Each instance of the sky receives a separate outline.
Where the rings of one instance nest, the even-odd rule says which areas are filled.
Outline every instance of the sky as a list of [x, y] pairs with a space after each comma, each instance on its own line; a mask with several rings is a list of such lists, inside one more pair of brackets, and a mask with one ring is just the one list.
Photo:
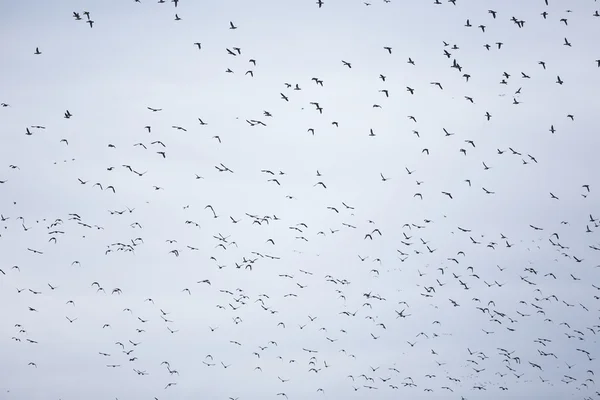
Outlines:
[[133, 399], [397, 399], [583, 399], [600, 397], [594, 373], [600, 373], [597, 337], [600, 326], [600, 191], [596, 101], [600, 78], [600, 18], [596, 1], [440, 0], [373, 0], [275, 1], [222, 0], [217, 2], [108, 0], [99, 2], [33, 0], [28, 2], [0, 2], [0, 46], [0, 304], [0, 399]]

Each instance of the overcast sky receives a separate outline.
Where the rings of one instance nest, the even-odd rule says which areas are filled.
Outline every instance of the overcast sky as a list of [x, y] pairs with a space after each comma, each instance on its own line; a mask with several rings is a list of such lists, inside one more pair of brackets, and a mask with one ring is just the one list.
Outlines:
[[596, 397], [600, 295], [600, 205], [598, 113], [600, 6], [592, 0], [475, 1], [391, 0], [325, 0], [321, 8], [316, 1], [237, 0], [168, 2], [123, 0], [0, 2], [0, 147], [0, 400], [232, 399], [431, 399], [556, 399]]

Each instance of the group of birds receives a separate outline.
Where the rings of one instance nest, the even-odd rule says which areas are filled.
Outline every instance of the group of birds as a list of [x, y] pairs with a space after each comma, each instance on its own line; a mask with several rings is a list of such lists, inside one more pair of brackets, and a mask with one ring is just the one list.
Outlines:
[[[226, 34], [229, 45], [221, 51], [228, 58], [202, 59], [216, 67], [208, 80], [236, 79], [227, 89], [229, 99], [198, 87], [196, 96], [133, 104], [97, 118], [76, 99], [36, 87], [49, 112], [29, 106], [16, 85], [2, 93], [0, 112], [6, 142], [0, 155], [0, 251], [0, 300], [5, 311], [0, 327], [1, 399], [163, 399], [202, 398], [233, 400], [331, 398], [390, 399], [400, 397], [461, 399], [506, 398], [600, 398], [600, 388], [595, 385], [600, 327], [600, 214], [595, 160], [583, 158], [599, 144], [593, 133], [593, 97], [580, 102], [561, 92], [573, 84], [575, 94], [600, 81], [600, 59], [570, 57], [568, 51], [587, 44], [568, 38], [600, 30], [600, 14], [583, 1], [576, 10], [560, 10], [566, 2], [543, 0], [533, 2], [539, 21], [517, 17], [499, 0], [491, 10], [472, 0], [413, 2], [318, 2], [301, 6], [303, 17], [321, 24], [321, 14], [333, 9], [327, 29], [337, 29], [336, 14], [353, 7], [353, 18], [394, 15], [403, 10], [415, 24], [426, 24], [422, 8], [449, 26], [427, 33], [436, 37], [437, 48], [423, 38], [422, 55], [410, 54], [367, 22], [360, 28], [377, 43], [369, 54], [319, 54], [329, 69], [321, 73], [305, 61], [293, 71], [269, 71], [275, 47], [268, 35], [249, 41], [253, 25], [269, 25], [277, 16], [264, 9], [261, 21], [224, 19], [213, 36], [189, 39], [188, 53], [204, 55]], [[74, 20], [87, 22], [94, 35], [111, 35], [113, 9], [71, 12]], [[531, 45], [564, 50], [569, 63], [532, 55]], [[190, 2], [171, 1], [178, 25], [194, 19]], [[146, 1], [134, 0], [139, 19], [166, 13]], [[524, 31], [558, 31], [562, 42], [533, 33], [536, 42], [518, 45]], [[181, 110], [209, 108], [212, 101], [220, 111], [175, 121]], [[54, 51], [39, 45], [27, 63], [34, 64]], [[250, 68], [238, 77], [232, 63], [245, 57]], [[149, 64], [162, 58], [159, 47], [141, 62]], [[367, 99], [347, 89], [358, 81]], [[172, 77], [170, 82], [184, 92], [189, 84]], [[110, 85], [112, 75], [101, 71], [96, 79]], [[160, 92], [161, 77], [144, 83]], [[113, 135], [111, 120], [123, 122], [124, 128]], [[303, 34], [313, 28], [287, 21]], [[113, 57], [108, 43], [101, 57]], [[449, 109], [443, 117], [435, 114], [441, 106]], [[236, 97], [249, 103], [230, 106]], [[298, 60], [313, 56], [299, 52]]]

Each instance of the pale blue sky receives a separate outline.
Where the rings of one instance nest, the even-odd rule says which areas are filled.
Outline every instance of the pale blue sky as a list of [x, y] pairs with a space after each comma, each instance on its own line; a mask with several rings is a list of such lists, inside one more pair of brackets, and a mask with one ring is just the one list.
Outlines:
[[[322, 9], [313, 1], [182, 1], [178, 4], [128, 0], [34, 2], [0, 2], [0, 100], [0, 186], [0, 304], [0, 399], [249, 399], [334, 399], [395, 399], [399, 396], [428, 399], [559, 399], [595, 396], [594, 372], [599, 373], [596, 335], [600, 305], [599, 230], [597, 102], [600, 19], [595, 1], [460, 1], [435, 5], [432, 0], [379, 1], [325, 0]], [[507, 362], [497, 348], [504, 348], [520, 359]], [[280, 218], [256, 223], [247, 214]], [[91, 282], [98, 282], [107, 293], [97, 293]], [[251, 126], [246, 120], [261, 120], [267, 126]], [[218, 172], [221, 162], [235, 173]], [[319, 372], [309, 371], [312, 354]], [[526, 21], [521, 29], [510, 18]], [[90, 30], [84, 10], [95, 23]], [[163, 361], [180, 374], [170, 374]]]

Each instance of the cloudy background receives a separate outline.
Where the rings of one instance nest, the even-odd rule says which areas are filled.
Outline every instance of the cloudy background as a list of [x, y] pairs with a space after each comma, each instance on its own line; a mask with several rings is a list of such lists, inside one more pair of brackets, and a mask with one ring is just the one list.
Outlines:
[[[600, 274], [598, 223], [598, 180], [597, 89], [600, 85], [597, 3], [590, 1], [492, 1], [460, 0], [435, 6], [432, 1], [326, 1], [321, 9], [312, 1], [238, 1], [164, 3], [107, 0], [93, 3], [62, 1], [0, 2], [0, 103], [0, 194], [0, 381], [1, 399], [224, 399], [315, 398], [391, 399], [406, 395], [416, 398], [584, 398], [597, 392], [588, 369], [598, 373], [597, 344]], [[496, 348], [514, 351], [510, 363]], [[280, 218], [256, 221], [247, 214]], [[216, 170], [222, 162], [234, 173]], [[226, 52], [236, 47], [242, 52], [235, 57]], [[259, 120], [267, 124], [251, 126], [246, 120]], [[526, 21], [521, 29], [510, 18]], [[416, 387], [403, 386], [411, 376]], [[94, 28], [85, 23], [88, 10]], [[180, 374], [170, 374], [163, 361]], [[97, 281], [107, 294], [91, 286]]]

